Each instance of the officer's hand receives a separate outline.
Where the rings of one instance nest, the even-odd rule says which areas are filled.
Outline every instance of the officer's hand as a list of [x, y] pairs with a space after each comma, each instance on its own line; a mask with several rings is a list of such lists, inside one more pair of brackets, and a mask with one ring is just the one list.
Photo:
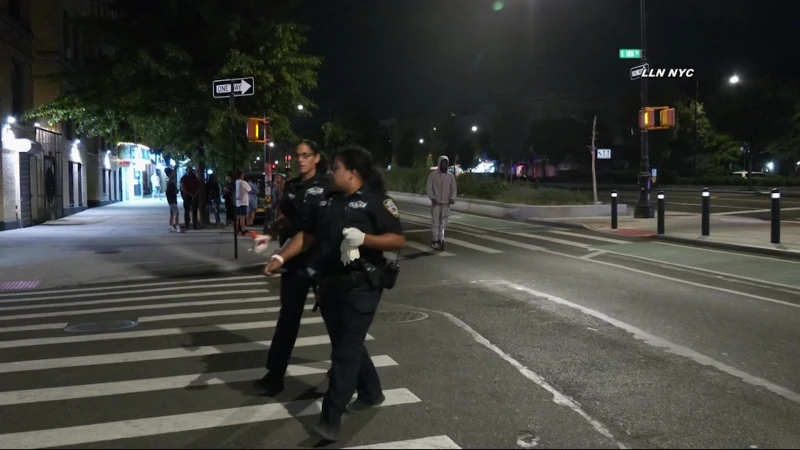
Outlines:
[[283, 263], [277, 259], [273, 259], [266, 265], [264, 271], [265, 275], [270, 276], [274, 274], [274, 272], [282, 267]]
[[345, 228], [343, 231], [344, 240], [349, 246], [357, 248], [363, 244], [365, 237], [365, 233], [356, 228]]

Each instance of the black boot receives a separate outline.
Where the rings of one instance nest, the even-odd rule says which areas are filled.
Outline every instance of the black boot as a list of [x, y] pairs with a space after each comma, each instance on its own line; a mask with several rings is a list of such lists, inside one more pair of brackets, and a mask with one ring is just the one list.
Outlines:
[[442, 240], [440, 240], [438, 244], [438, 248], [440, 251], [444, 251], [445, 249], [445, 242], [442, 238]]
[[340, 424], [335, 425], [322, 421], [316, 425], [312, 428], [312, 432], [324, 440], [332, 442], [338, 441], [340, 432]]
[[269, 373], [261, 379], [255, 382], [255, 387], [264, 391], [265, 396], [273, 397], [281, 393], [284, 389], [284, 377], [281, 375], [277, 375]]

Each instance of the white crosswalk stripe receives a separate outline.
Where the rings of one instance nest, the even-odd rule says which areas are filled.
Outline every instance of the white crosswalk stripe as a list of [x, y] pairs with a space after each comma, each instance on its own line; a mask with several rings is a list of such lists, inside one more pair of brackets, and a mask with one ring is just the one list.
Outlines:
[[[232, 386], [251, 385], [266, 373], [262, 366], [280, 310], [277, 282], [268, 287], [261, 276], [153, 283], [143, 282], [63, 290], [62, 296], [55, 291], [29, 292], [1, 296], [0, 339], [0, 449], [96, 445], [114, 442], [114, 448], [138, 448], [139, 439], [182, 436], [223, 427], [280, 427], [283, 420], [320, 414], [320, 396], [277, 402], [261, 395], [253, 387], [248, 402], [224, 401], [226, 397], [241, 395]], [[330, 342], [321, 317], [317, 314], [304, 316], [294, 352], [298, 359], [289, 363], [287, 377], [323, 384], [329, 366]], [[422, 434], [400, 441], [385, 439], [351, 448], [461, 448], [446, 435], [427, 436]], [[412, 407], [425, 401], [404, 386], [384, 386], [385, 401], [379, 405], [379, 412]], [[106, 321], [110, 316], [130, 318], [135, 326], [121, 330], [92, 333], [66, 333], [70, 325]], [[403, 368], [391, 355], [376, 353], [371, 358], [379, 372]], [[114, 410], [92, 411], [99, 405], [113, 405]], [[161, 397], [184, 400], [162, 402]], [[373, 335], [367, 335], [367, 342], [375, 342]]]

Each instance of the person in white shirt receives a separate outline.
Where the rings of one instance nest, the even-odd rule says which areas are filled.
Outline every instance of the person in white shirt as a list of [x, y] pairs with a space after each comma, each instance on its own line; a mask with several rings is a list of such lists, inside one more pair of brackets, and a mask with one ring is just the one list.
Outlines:
[[157, 171], [152, 174], [151, 179], [152, 194], [152, 198], [160, 198], [161, 191], [161, 187], [160, 178], [158, 171]]
[[437, 250], [444, 251], [445, 247], [445, 233], [450, 213], [450, 205], [454, 204], [457, 193], [457, 186], [455, 176], [448, 171], [449, 163], [449, 158], [443, 155], [438, 158], [438, 170], [431, 171], [427, 180], [426, 190], [432, 206], [431, 212], [432, 216], [431, 226], [432, 236], [432, 248]]
[[251, 188], [245, 179], [242, 171], [237, 172], [235, 199], [237, 220], [236, 221], [237, 231], [242, 235], [246, 235], [246, 220], [248, 209], [249, 199], [249, 195]]

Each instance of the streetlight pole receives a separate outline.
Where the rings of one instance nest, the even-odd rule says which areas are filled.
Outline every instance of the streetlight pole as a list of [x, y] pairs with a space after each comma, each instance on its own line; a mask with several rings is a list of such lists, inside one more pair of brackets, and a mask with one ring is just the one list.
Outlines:
[[[641, 146], [639, 183], [639, 196], [634, 212], [634, 218], [654, 218], [654, 209], [650, 199], [651, 181], [648, 141], [648, 133], [646, 129], [640, 130]], [[646, 47], [646, 17], [645, 0], [640, 0], [640, 26], [641, 48], [641, 65], [647, 64]], [[647, 77], [642, 77], [641, 82], [640, 94], [641, 110], [647, 106], [648, 100]]]
[[693, 164], [693, 174], [696, 175], [697, 171], [697, 154], [699, 149], [698, 144], [698, 134], [697, 125], [699, 102], [699, 78], [696, 78], [696, 91], [694, 113], [694, 141]]

